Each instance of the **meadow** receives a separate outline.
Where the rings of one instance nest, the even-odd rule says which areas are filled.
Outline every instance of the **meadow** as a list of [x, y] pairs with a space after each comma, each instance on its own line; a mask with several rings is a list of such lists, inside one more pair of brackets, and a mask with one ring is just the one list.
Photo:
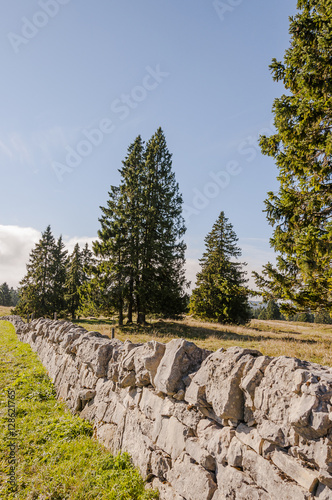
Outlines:
[[214, 351], [220, 348], [227, 348], [233, 346], [240, 346], [244, 348], [256, 349], [269, 356], [290, 356], [325, 365], [332, 366], [332, 325], [279, 321], [252, 320], [244, 326], [225, 325], [200, 321], [188, 316], [181, 320], [173, 320], [151, 319], [147, 326], [139, 326], [135, 324], [122, 327], [117, 326], [116, 320], [86, 319], [75, 322], [90, 331], [97, 331], [109, 336], [111, 335], [111, 329], [115, 328], [115, 337], [123, 341], [128, 339], [135, 343], [146, 342], [150, 340], [155, 340], [166, 343], [175, 338], [184, 338], [203, 348]]
[[[166, 320], [150, 318], [147, 326], [140, 326], [135, 324], [119, 327], [116, 319], [94, 318], [82, 319], [74, 322], [91, 331], [97, 331], [110, 337], [111, 329], [115, 328], [115, 337], [123, 341], [128, 339], [135, 343], [146, 342], [150, 340], [155, 340], [166, 343], [175, 338], [185, 338], [206, 349], [214, 351], [220, 348], [227, 348], [233, 346], [240, 346], [246, 348], [257, 349], [267, 356], [291, 356], [332, 367], [332, 325], [281, 321], [274, 320], [270, 321], [253, 319], [245, 326], [227, 325], [200, 321], [186, 315], [182, 320]], [[10, 314], [11, 308], [0, 307], [0, 316]]]

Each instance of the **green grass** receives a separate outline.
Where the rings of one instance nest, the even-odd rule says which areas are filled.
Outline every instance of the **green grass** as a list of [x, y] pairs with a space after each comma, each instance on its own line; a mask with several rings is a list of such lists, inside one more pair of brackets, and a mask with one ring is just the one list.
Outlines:
[[[93, 429], [89, 423], [70, 413], [61, 402], [57, 401], [53, 387], [42, 365], [29, 346], [18, 341], [13, 327], [9, 322], [0, 321], [0, 391], [1, 395], [0, 416], [0, 444], [1, 448], [0, 463], [0, 499], [49, 500], [89, 500], [93, 499], [104, 500], [146, 500], [158, 497], [156, 493], [145, 489], [145, 484], [138, 471], [131, 463], [129, 455], [124, 454], [114, 457], [92, 437]], [[17, 489], [15, 493], [11, 493], [8, 481], [9, 465], [9, 450], [6, 446], [10, 437], [8, 430], [8, 390], [15, 391], [17, 443], [16, 452], [17, 463], [16, 467]]]

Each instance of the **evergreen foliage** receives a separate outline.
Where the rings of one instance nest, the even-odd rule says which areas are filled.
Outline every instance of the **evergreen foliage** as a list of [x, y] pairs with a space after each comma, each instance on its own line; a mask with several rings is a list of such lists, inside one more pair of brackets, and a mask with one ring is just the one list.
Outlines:
[[280, 308], [276, 302], [272, 300], [269, 300], [269, 301], [266, 308], [266, 319], [269, 320], [280, 320], [281, 318]]
[[238, 240], [232, 225], [222, 211], [211, 231], [205, 238], [206, 251], [200, 260], [201, 270], [197, 275], [196, 287], [192, 293], [190, 304], [190, 313], [203, 319], [216, 321], [220, 323], [241, 323], [247, 321], [250, 317], [250, 310], [248, 302], [249, 291], [244, 284], [248, 281], [242, 268], [245, 264], [239, 263], [232, 260], [241, 256], [241, 252], [236, 244]]
[[266, 299], [273, 298], [283, 300], [282, 310], [289, 314], [297, 310], [301, 311], [321, 309], [332, 310], [332, 176], [332, 18], [332, 5], [330, 0], [298, 0], [298, 14], [290, 20], [291, 47], [286, 51], [283, 64], [274, 59], [270, 67], [275, 81], [282, 81], [288, 93], [274, 101], [273, 110], [276, 133], [270, 137], [262, 136], [260, 144], [263, 153], [274, 158], [279, 169], [279, 193], [269, 192], [265, 203], [268, 222], [275, 228], [270, 244], [278, 253], [276, 268], [270, 263], [264, 266], [262, 275], [255, 274], [257, 283]]
[[71, 316], [73, 320], [75, 319], [77, 310], [79, 309], [81, 303], [80, 290], [83, 285], [85, 281], [86, 276], [84, 272], [83, 252], [80, 249], [79, 244], [76, 244], [74, 248], [73, 252], [70, 257], [69, 262], [68, 271], [66, 277], [66, 299], [67, 309]]
[[9, 286], [6, 281], [0, 285], [0, 305], [8, 307], [16, 305], [19, 299], [19, 295], [17, 289], [16, 291], [13, 287], [9, 288]]
[[124, 311], [127, 311], [129, 324], [133, 319], [133, 312], [137, 313], [137, 322], [143, 324], [148, 313], [172, 316], [183, 313], [186, 303], [184, 265], [185, 244], [181, 239], [185, 232], [184, 221], [182, 217], [182, 200], [172, 167], [172, 161], [163, 131], [160, 127], [145, 146], [140, 136], [129, 146], [127, 155], [120, 170], [121, 182], [119, 187], [111, 186], [106, 207], [102, 207], [101, 228], [98, 232], [99, 239], [94, 243], [93, 247], [97, 262], [93, 269], [94, 273], [90, 288], [103, 311], [117, 310], [119, 316], [119, 324], [123, 323]]
[[315, 323], [326, 324], [332, 324], [332, 319], [330, 315], [327, 311], [321, 310], [322, 311], [317, 311], [314, 316], [314, 321]]
[[65, 289], [66, 271], [68, 260], [66, 252], [61, 236], [56, 242], [50, 228], [52, 227], [48, 226], [40, 240], [30, 254], [29, 261], [27, 265], [27, 274], [20, 283], [20, 300], [15, 309], [16, 314], [21, 314], [34, 313], [35, 317], [46, 316], [52, 316], [54, 312], [61, 313], [65, 307]]
[[119, 324], [123, 325], [123, 318], [124, 300], [127, 290], [127, 284], [125, 268], [128, 250], [126, 246], [126, 229], [125, 225], [126, 221], [124, 214], [121, 210], [121, 195], [119, 187], [111, 186], [107, 203], [107, 207], [100, 207], [102, 211], [102, 216], [99, 220], [101, 228], [98, 232], [99, 239], [93, 243], [93, 250], [95, 255], [98, 260], [96, 266], [93, 266], [94, 276], [91, 282], [90, 290], [93, 291], [100, 312], [106, 315], [110, 315], [113, 311], [117, 311], [119, 315]]

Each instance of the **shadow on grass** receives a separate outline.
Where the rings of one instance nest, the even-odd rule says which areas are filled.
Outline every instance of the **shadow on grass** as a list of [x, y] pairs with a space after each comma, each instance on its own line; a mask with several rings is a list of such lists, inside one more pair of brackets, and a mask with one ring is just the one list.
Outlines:
[[143, 334], [158, 337], [183, 338], [191, 340], [204, 340], [212, 337], [218, 340], [228, 340], [240, 342], [253, 342], [271, 340], [276, 340], [308, 344], [317, 344], [319, 341], [312, 339], [300, 339], [289, 336], [280, 336], [275, 337], [264, 335], [259, 335], [259, 331], [256, 335], [244, 334], [240, 334], [230, 331], [218, 331], [212, 325], [211, 328], [205, 327], [199, 327], [169, 322], [158, 321], [158, 322], [146, 326], [132, 325], [126, 325], [120, 328], [120, 331], [125, 334]]
[[113, 326], [117, 324], [117, 323], [115, 320], [107, 319], [89, 318], [87, 319], [71, 320], [72, 323], [76, 324], [80, 324], [85, 325], [83, 324], [90, 325], [94, 325], [98, 326], [99, 325], [106, 325]]

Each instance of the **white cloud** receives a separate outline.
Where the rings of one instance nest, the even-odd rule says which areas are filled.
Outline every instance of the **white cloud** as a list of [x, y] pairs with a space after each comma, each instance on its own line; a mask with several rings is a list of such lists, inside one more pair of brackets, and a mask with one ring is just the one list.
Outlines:
[[98, 238], [94, 237], [73, 237], [63, 236], [63, 241], [69, 253], [69, 254], [73, 252], [75, 245], [78, 243], [82, 249], [84, 247], [87, 242], [90, 249], [92, 249], [92, 242], [96, 240]]
[[[41, 238], [41, 233], [36, 229], [29, 227], [24, 227], [5, 225], [0, 225], [0, 284], [6, 282], [15, 289], [26, 273], [26, 265], [29, 260], [29, 256], [31, 251]], [[68, 251], [72, 252], [76, 243], [83, 247], [87, 242], [91, 249], [91, 243], [97, 238], [85, 237], [64, 237], [63, 240]]]
[[34, 246], [39, 240], [41, 235], [40, 232], [33, 228], [27, 227], [10, 226], [0, 225], [0, 283], [7, 282], [10, 286], [17, 287], [18, 283], [24, 276], [26, 272], [26, 264], [29, 258], [29, 254]]

